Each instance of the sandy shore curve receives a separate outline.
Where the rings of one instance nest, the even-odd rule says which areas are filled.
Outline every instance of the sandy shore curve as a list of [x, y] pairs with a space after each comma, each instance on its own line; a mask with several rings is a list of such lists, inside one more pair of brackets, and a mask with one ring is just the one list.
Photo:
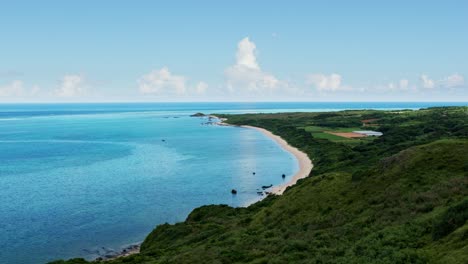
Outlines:
[[228, 119], [218, 117], [214, 115], [207, 115], [212, 118], [216, 118], [220, 122], [215, 122], [215, 124], [223, 126], [227, 126], [247, 128], [256, 130], [275, 141], [280, 147], [289, 152], [298, 160], [299, 169], [293, 176], [290, 181], [284, 183], [279, 185], [276, 185], [268, 189], [268, 192], [278, 195], [282, 195], [287, 188], [296, 184], [298, 180], [305, 178], [309, 176], [313, 168], [313, 164], [311, 160], [307, 154], [296, 148], [292, 146], [285, 140], [279, 136], [274, 134], [268, 130], [263, 128], [247, 125], [237, 126], [239, 125], [232, 125], [225, 122]]
[[[212, 115], [210, 116], [216, 118], [221, 121], [216, 123], [217, 125], [239, 127], [257, 130], [273, 140], [281, 147], [285, 150], [291, 153], [297, 160], [299, 165], [299, 169], [288, 182], [286, 182], [280, 185], [273, 186], [267, 190], [269, 192], [278, 195], [282, 195], [286, 188], [292, 186], [297, 183], [299, 179], [305, 178], [309, 175], [312, 170], [313, 166], [312, 162], [307, 154], [292, 146], [288, 142], [282, 138], [265, 129], [258, 127], [245, 125], [243, 126], [237, 126], [224, 123], [225, 119], [222, 119]], [[118, 253], [112, 256], [106, 257], [102, 257], [95, 259], [104, 261], [113, 260], [118, 258], [140, 253], [141, 242], [127, 247]]]
[[277, 195], [281, 195], [286, 189], [288, 187], [295, 185], [299, 179], [305, 178], [309, 175], [313, 168], [313, 164], [307, 154], [296, 148], [292, 146], [285, 140], [279, 136], [274, 134], [268, 130], [259, 127], [251, 126], [243, 125], [245, 126], [239, 126], [245, 128], [254, 129], [262, 133], [273, 140], [284, 149], [289, 152], [297, 159], [299, 166], [299, 170], [293, 176], [290, 181], [286, 182], [282, 184], [271, 187], [268, 191]]

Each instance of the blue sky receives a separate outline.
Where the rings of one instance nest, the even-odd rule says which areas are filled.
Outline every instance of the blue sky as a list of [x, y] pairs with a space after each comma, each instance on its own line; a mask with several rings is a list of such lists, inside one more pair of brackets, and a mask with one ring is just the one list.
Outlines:
[[468, 1], [183, 1], [0, 1], [0, 102], [167, 101], [468, 101], [468, 15]]

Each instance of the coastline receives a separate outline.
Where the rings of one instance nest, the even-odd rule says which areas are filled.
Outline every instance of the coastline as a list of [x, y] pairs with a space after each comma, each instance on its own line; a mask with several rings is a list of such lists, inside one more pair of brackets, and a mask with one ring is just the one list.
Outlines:
[[279, 136], [274, 134], [268, 130], [258, 127], [246, 125], [239, 126], [226, 123], [225, 122], [227, 119], [216, 117], [218, 116], [210, 115], [208, 116], [210, 117], [218, 119], [217, 125], [226, 126], [231, 126], [252, 129], [256, 130], [273, 140], [282, 148], [293, 155], [296, 159], [298, 161], [299, 169], [293, 176], [289, 181], [279, 185], [272, 186], [268, 192], [278, 195], [282, 195], [287, 188], [296, 184], [298, 180], [305, 178], [309, 175], [313, 168], [313, 164], [307, 154], [296, 148], [292, 146], [285, 140]]
[[308, 177], [313, 168], [312, 162], [307, 154], [296, 148], [292, 146], [285, 140], [279, 136], [274, 134], [268, 130], [258, 127], [245, 125], [240, 127], [252, 129], [256, 130], [262, 133], [273, 140], [285, 150], [292, 154], [297, 160], [299, 165], [299, 169], [288, 182], [282, 183], [284, 184], [274, 186], [269, 189], [269, 192], [278, 195], [282, 195], [287, 188], [296, 184], [298, 180]]
[[140, 243], [131, 244], [125, 247], [119, 251], [114, 251], [110, 254], [105, 254], [94, 259], [93, 261], [102, 262], [104, 262], [114, 260], [119, 258], [128, 256], [139, 253], [142, 242], [138, 242]]
[[[271, 188], [267, 189], [269, 193], [277, 195], [282, 195], [287, 188], [296, 184], [298, 180], [305, 178], [309, 175], [313, 168], [312, 162], [307, 154], [296, 148], [292, 146], [285, 140], [279, 136], [274, 134], [268, 130], [258, 127], [245, 125], [239, 126], [224, 123], [225, 119], [217, 117], [213, 115], [209, 115], [209, 117], [215, 118], [221, 121], [215, 123], [221, 126], [228, 126], [245, 128], [257, 130], [266, 136], [274, 141], [282, 148], [293, 155], [296, 159], [298, 161], [299, 169], [288, 182], [283, 183], [279, 185], [272, 186]], [[105, 257], [100, 257], [94, 260], [101, 261], [107, 261], [139, 253], [140, 249], [141, 243], [133, 244], [125, 248], [119, 252], [117, 254]]]

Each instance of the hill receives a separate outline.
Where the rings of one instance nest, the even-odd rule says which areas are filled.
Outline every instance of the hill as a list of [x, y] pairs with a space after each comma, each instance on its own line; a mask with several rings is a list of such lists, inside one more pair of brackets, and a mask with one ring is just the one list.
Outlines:
[[[219, 115], [235, 125], [251, 125], [265, 128], [282, 137], [308, 154], [313, 160], [315, 166], [311, 176], [298, 182], [281, 196], [271, 196], [246, 208], [232, 208], [225, 205], [209, 205], [195, 209], [184, 222], [173, 225], [166, 224], [158, 226], [145, 240], [141, 248], [142, 253], [108, 262], [113, 263], [467, 263], [468, 255], [468, 138], [468, 107], [443, 107], [411, 111], [346, 111], [326, 113], [294, 113], [238, 115]], [[381, 137], [349, 138], [335, 136], [327, 132], [344, 132], [371, 129], [384, 133]], [[86, 263], [82, 258], [54, 263]], [[361, 120], [374, 120], [371, 124]]]

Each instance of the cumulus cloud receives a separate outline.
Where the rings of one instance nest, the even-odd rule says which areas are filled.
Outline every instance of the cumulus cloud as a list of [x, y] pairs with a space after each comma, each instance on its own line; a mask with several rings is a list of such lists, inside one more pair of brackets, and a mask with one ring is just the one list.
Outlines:
[[197, 94], [202, 94], [206, 93], [206, 92], [208, 88], [208, 84], [202, 81], [200, 82], [196, 85], [195, 90]]
[[431, 89], [435, 87], [435, 81], [431, 79], [426, 75], [424, 74], [420, 76], [420, 80], [423, 88]]
[[453, 74], [448, 76], [438, 81], [434, 81], [434, 80], [429, 78], [429, 76], [423, 74], [420, 77], [421, 84], [423, 88], [429, 88], [431, 89], [436, 87], [449, 88], [454, 88], [464, 86], [465, 84], [464, 76], [460, 74], [456, 73]]
[[445, 87], [449, 88], [460, 87], [464, 85], [465, 84], [464, 77], [464, 76], [457, 73], [456, 73], [449, 76], [442, 80], [441, 79], [441, 84]]
[[144, 75], [138, 80], [139, 88], [140, 92], [146, 94], [174, 94], [181, 95], [185, 94], [186, 90], [186, 79], [184, 76], [172, 74], [166, 66], [158, 70], [154, 70]]
[[235, 65], [225, 70], [225, 75], [227, 79], [229, 89], [232, 91], [237, 88], [240, 89], [246, 87], [250, 91], [258, 91], [269, 90], [273, 89], [278, 85], [279, 81], [276, 77], [270, 74], [264, 73], [263, 71], [245, 67], [239, 65]]
[[24, 92], [23, 83], [21, 80], [15, 80], [10, 83], [4, 86], [1, 86], [0, 89], [0, 96], [4, 97], [17, 96], [22, 96]]
[[36, 85], [32, 86], [30, 89], [24, 87], [24, 85], [23, 81], [19, 80], [15, 80], [10, 83], [3, 86], [0, 86], [0, 97], [22, 97], [33, 96], [37, 94], [40, 90], [40, 87]]
[[236, 57], [236, 63], [225, 70], [225, 76], [229, 90], [235, 92], [247, 88], [248, 91], [253, 92], [267, 92], [272, 90], [284, 83], [277, 79], [274, 75], [264, 72], [260, 67], [257, 61], [256, 51], [256, 47], [255, 43], [251, 42], [247, 36], [238, 43]]
[[399, 82], [399, 88], [405, 90], [407, 89], [409, 85], [409, 81], [406, 79], [401, 79]]
[[313, 74], [309, 74], [306, 78], [306, 83], [315, 87], [318, 91], [323, 92], [349, 91], [352, 90], [352, 87], [347, 85], [343, 85], [342, 79], [343, 79], [341, 75], [334, 73], [328, 75], [320, 73], [317, 73]]
[[82, 95], [86, 92], [86, 89], [84, 85], [85, 81], [84, 76], [74, 74], [64, 75], [60, 83], [60, 87], [55, 91], [57, 96], [62, 97], [73, 97], [77, 96]]
[[32, 96], [37, 95], [40, 91], [41, 90], [39, 86], [37, 85], [33, 85], [31, 89], [30, 93]]
[[338, 90], [340, 88], [342, 79], [341, 75], [334, 73], [329, 75], [321, 74], [310, 74], [307, 78], [307, 83], [313, 85], [320, 91], [328, 91], [326, 90], [334, 91]]
[[[405, 79], [402, 79], [397, 82], [391, 82], [387, 84], [387, 86], [382, 90], [399, 91], [404, 91], [409, 89], [409, 80]], [[380, 87], [377, 87], [377, 91], [379, 88]]]
[[254, 69], [260, 69], [256, 59], [256, 47], [255, 43], [251, 42], [247, 36], [246, 38], [242, 39], [238, 44], [238, 49], [236, 54], [237, 64], [238, 65], [243, 66], [247, 68]]

